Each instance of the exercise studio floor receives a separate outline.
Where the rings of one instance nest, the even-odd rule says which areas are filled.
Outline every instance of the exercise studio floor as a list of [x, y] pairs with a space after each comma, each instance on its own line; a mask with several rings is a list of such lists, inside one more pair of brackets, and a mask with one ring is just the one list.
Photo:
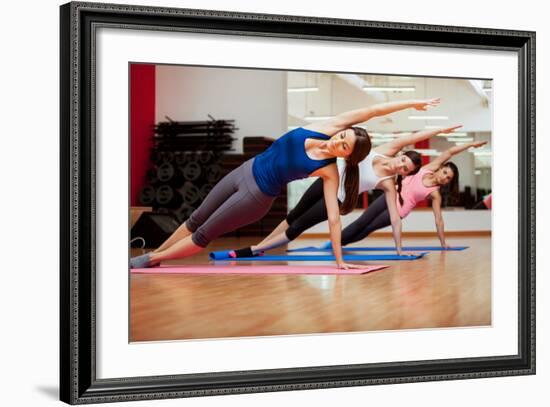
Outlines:
[[[491, 238], [487, 236], [448, 237], [447, 243], [452, 246], [470, 246], [464, 251], [431, 252], [419, 260], [371, 262], [367, 264], [386, 264], [387, 268], [361, 275], [248, 275], [134, 274], [130, 274], [130, 342], [145, 341], [343, 332], [454, 327], [482, 326], [491, 324]], [[209, 264], [208, 251], [236, 248], [255, 243], [257, 238], [226, 238], [217, 240], [199, 255], [169, 264]], [[404, 244], [408, 246], [431, 246], [439, 244], [437, 238], [404, 238]], [[391, 237], [372, 237], [357, 246], [394, 246]], [[307, 265], [328, 263], [296, 262], [244, 262], [238, 264], [255, 268], [272, 264]], [[288, 246], [294, 248], [320, 244], [325, 239], [299, 239]], [[132, 255], [142, 254], [142, 250], [132, 248]], [[272, 253], [285, 254], [286, 247]]]

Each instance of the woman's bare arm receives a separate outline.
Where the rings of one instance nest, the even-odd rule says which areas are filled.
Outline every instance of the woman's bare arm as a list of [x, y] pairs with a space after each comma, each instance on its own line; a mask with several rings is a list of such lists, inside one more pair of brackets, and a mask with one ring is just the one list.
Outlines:
[[337, 265], [337, 267], [342, 269], [357, 268], [361, 268], [361, 266], [344, 263], [341, 246], [341, 227], [340, 210], [338, 202], [337, 195], [339, 184], [339, 176], [336, 164], [331, 164], [315, 172], [315, 176], [320, 176], [323, 180], [323, 191], [327, 213], [329, 228], [330, 239], [332, 243], [332, 247]]
[[453, 156], [462, 152], [472, 147], [477, 148], [487, 144], [487, 141], [476, 142], [468, 143], [463, 145], [451, 147], [443, 152], [436, 158], [426, 165], [422, 167], [432, 171], [437, 171], [441, 166]]
[[393, 236], [396, 246], [396, 250], [399, 255], [403, 254], [402, 249], [402, 225], [397, 206], [397, 193], [394, 181], [393, 179], [386, 179], [377, 186], [384, 191], [386, 202], [391, 223]]
[[452, 127], [429, 130], [425, 130], [414, 133], [408, 136], [399, 137], [392, 141], [381, 145], [376, 148], [376, 152], [388, 156], [394, 156], [405, 147], [426, 140], [439, 134], [446, 134], [450, 133], [459, 128], [463, 125], [458, 125]]
[[440, 99], [430, 99], [428, 100], [414, 100], [390, 102], [375, 105], [346, 112], [340, 114], [328, 120], [314, 123], [304, 126], [304, 128], [326, 134], [331, 136], [345, 129], [357, 124], [365, 122], [375, 117], [382, 116], [409, 108], [413, 108], [417, 110], [426, 110], [430, 107], [439, 105]]
[[441, 195], [439, 191], [435, 191], [431, 193], [432, 209], [434, 214], [434, 218], [438, 236], [441, 244], [441, 247], [446, 248], [448, 247], [445, 241], [444, 224], [441, 208], [442, 199]]

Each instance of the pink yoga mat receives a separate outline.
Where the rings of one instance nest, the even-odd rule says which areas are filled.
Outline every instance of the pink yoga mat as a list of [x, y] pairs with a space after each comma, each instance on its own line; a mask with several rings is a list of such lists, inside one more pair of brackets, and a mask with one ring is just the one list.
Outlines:
[[387, 265], [370, 265], [360, 269], [340, 270], [333, 266], [300, 266], [278, 265], [255, 266], [227, 265], [187, 265], [185, 266], [165, 266], [141, 269], [131, 269], [131, 273], [136, 274], [259, 274], [297, 274], [320, 275], [359, 275], [382, 269], [388, 267]]

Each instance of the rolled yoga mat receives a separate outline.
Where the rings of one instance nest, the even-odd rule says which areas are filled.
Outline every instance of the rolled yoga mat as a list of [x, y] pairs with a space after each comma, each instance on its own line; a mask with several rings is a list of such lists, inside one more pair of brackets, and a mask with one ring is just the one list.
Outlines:
[[[460, 251], [464, 250], [468, 248], [468, 246], [459, 246], [448, 248], [443, 248], [439, 246], [406, 246], [401, 249], [404, 251]], [[342, 247], [343, 252], [350, 252], [373, 251], [394, 251], [397, 249], [394, 247]], [[322, 248], [316, 247], [310, 246], [312, 247], [307, 247], [292, 249], [287, 250], [287, 252], [332, 252], [332, 248]]]
[[[231, 251], [219, 251], [217, 252], [211, 252], [209, 256], [211, 260], [253, 261], [335, 261], [335, 257], [332, 255], [266, 255], [251, 257], [233, 258], [230, 254]], [[344, 261], [376, 261], [399, 260], [414, 260], [422, 257], [428, 253], [424, 252], [416, 255], [404, 256], [386, 254], [370, 255], [343, 255]]]
[[283, 275], [288, 274], [328, 275], [358, 275], [390, 267], [386, 265], [366, 265], [360, 269], [352, 269], [348, 270], [338, 269], [334, 266], [300, 266], [278, 265], [256, 266], [228, 265], [200, 265], [196, 266], [187, 265], [185, 266], [167, 266], [139, 269], [131, 269], [131, 274], [254, 274], [258, 275], [275, 274]]

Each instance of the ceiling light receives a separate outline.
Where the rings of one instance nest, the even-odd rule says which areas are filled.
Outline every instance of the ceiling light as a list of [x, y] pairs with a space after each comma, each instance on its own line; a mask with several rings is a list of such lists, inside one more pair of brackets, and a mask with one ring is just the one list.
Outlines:
[[[439, 133], [438, 136], [445, 137], [467, 137], [469, 133], [465, 132], [453, 132], [451, 133]], [[441, 128], [440, 126], [425, 126], [427, 127], [434, 128], [434, 129]]]
[[477, 157], [488, 157], [492, 156], [492, 152], [490, 151], [476, 151], [472, 153]]
[[317, 121], [324, 120], [328, 120], [333, 118], [333, 116], [307, 116], [303, 118], [305, 119], [303, 120], [312, 121]]
[[448, 120], [448, 116], [409, 116], [408, 118], [411, 120]]
[[365, 86], [364, 85], [363, 90], [369, 92], [369, 91], [376, 92], [414, 92], [416, 91], [416, 87], [412, 86]]
[[475, 139], [472, 137], [468, 137], [460, 138], [462, 137], [457, 138], [453, 137], [449, 137], [446, 139], [450, 142], [471, 142]]
[[437, 150], [433, 149], [415, 149], [414, 151], [426, 156], [438, 156], [439, 154], [439, 152]]
[[318, 87], [297, 87], [295, 88], [288, 88], [287, 91], [289, 93], [312, 92], [316, 92], [320, 90], [319, 89]]

